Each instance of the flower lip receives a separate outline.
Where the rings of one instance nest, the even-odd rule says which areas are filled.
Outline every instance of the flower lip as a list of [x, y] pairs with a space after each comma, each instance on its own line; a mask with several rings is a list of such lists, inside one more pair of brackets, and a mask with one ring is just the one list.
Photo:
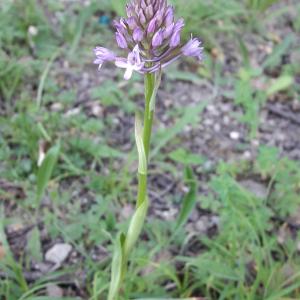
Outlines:
[[127, 60], [123, 58], [117, 58], [115, 62], [115, 64], [117, 67], [126, 69], [124, 76], [124, 79], [128, 80], [131, 78], [133, 71], [137, 71], [138, 72], [142, 71], [143, 68], [145, 64], [146, 63], [142, 61], [140, 55], [140, 50], [138, 45], [136, 45], [133, 50], [133, 51], [128, 54]]

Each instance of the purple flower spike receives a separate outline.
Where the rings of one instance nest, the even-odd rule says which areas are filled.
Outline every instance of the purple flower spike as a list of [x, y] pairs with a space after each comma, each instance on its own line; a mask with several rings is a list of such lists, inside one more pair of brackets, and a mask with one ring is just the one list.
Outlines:
[[116, 66], [122, 68], [126, 69], [124, 78], [128, 80], [132, 76], [133, 70], [143, 74], [156, 72], [172, 63], [183, 56], [190, 56], [202, 61], [203, 55], [203, 49], [201, 41], [196, 38], [191, 38], [185, 45], [181, 44], [181, 33], [184, 27], [184, 20], [180, 18], [177, 22], [174, 18], [174, 10], [172, 6], [168, 5], [167, 0], [131, 0], [126, 6], [127, 18], [121, 18], [113, 23], [116, 29], [116, 40], [119, 47], [127, 52], [127, 57], [118, 57], [112, 52], [105, 48], [98, 47], [94, 50], [96, 57], [94, 63], [99, 64], [99, 68], [105, 61], [114, 61]]

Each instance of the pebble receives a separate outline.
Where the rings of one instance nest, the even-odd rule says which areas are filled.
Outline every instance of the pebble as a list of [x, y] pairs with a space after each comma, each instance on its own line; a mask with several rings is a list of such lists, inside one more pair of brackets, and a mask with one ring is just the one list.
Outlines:
[[29, 26], [28, 31], [29, 35], [34, 36], [36, 36], [38, 33], [38, 28], [34, 26], [30, 25], [32, 26]]
[[54, 102], [51, 106], [51, 110], [55, 112], [57, 112], [62, 111], [64, 107], [63, 106], [61, 103], [57, 102], [55, 104]]
[[232, 131], [230, 134], [230, 138], [233, 140], [239, 140], [240, 138], [240, 133], [235, 131]]
[[252, 155], [250, 151], [245, 151], [243, 154], [243, 158], [248, 160], [252, 158]]
[[251, 145], [256, 148], [260, 146], [260, 141], [256, 139], [255, 139], [251, 141]]
[[75, 108], [71, 109], [65, 113], [65, 117], [72, 117], [70, 116], [78, 115], [81, 111], [81, 109], [79, 108]]
[[292, 104], [292, 109], [297, 112], [299, 112], [300, 110], [300, 101], [296, 99], [295, 99]]
[[228, 116], [224, 116], [223, 118], [223, 122], [225, 125], [229, 125], [230, 123], [230, 117]]
[[207, 126], [212, 126], [214, 124], [214, 120], [212, 119], [205, 119], [203, 122], [204, 125]]
[[218, 123], [216, 123], [216, 125], [215, 123], [213, 127], [215, 132], [220, 132], [221, 130], [221, 125]]
[[210, 226], [210, 222], [207, 216], [205, 216], [203, 217], [197, 221], [195, 225], [195, 229], [200, 233], [206, 233]]
[[49, 284], [46, 289], [47, 295], [48, 297], [57, 298], [63, 297], [63, 290], [58, 286], [54, 284]]
[[243, 180], [245, 181], [240, 181], [241, 186], [242, 186], [256, 196], [257, 198], [264, 199], [268, 196], [268, 190], [266, 186], [258, 182], [251, 180]]
[[72, 247], [70, 244], [64, 243], [60, 243], [56, 244], [46, 252], [45, 257], [46, 261], [48, 261], [58, 265], [60, 265], [66, 260], [70, 253], [72, 249]]

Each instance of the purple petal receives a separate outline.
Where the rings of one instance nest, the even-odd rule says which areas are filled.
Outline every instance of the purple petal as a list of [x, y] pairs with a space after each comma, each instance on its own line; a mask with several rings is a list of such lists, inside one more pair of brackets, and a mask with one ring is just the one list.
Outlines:
[[166, 27], [172, 24], [174, 20], [174, 11], [172, 7], [170, 6], [169, 6], [166, 13], [165, 21], [165, 25]]
[[143, 40], [144, 36], [144, 33], [141, 28], [137, 27], [133, 32], [133, 38], [135, 42], [139, 42]]
[[152, 41], [152, 46], [154, 47], [158, 47], [162, 45], [163, 39], [163, 31], [164, 30], [160, 29], [154, 34]]
[[120, 48], [124, 49], [128, 48], [127, 42], [124, 36], [124, 35], [119, 32], [117, 32], [116, 35], [116, 39], [117, 43]]
[[181, 40], [181, 35], [180, 37], [181, 32], [179, 30], [175, 30], [172, 35], [170, 40], [170, 44], [169, 42], [170, 47], [174, 47], [174, 48], [178, 46], [179, 45]]
[[183, 46], [181, 50], [184, 55], [189, 56], [195, 57], [199, 59], [200, 60], [202, 60], [203, 56], [203, 47], [201, 47], [202, 44], [200, 40], [196, 38], [193, 38]]
[[156, 20], [154, 17], [149, 23], [147, 30], [147, 33], [150, 34], [155, 32], [156, 26]]
[[131, 17], [127, 19], [127, 21], [128, 27], [132, 30], [134, 30], [137, 26], [137, 24], [134, 17]]

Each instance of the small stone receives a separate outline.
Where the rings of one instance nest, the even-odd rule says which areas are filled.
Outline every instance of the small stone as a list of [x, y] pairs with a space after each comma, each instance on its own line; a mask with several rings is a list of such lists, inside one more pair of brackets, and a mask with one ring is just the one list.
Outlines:
[[233, 109], [232, 108], [230, 104], [222, 104], [220, 107], [222, 112], [228, 113], [229, 112]]
[[300, 206], [299, 208], [295, 210], [295, 211], [288, 219], [288, 221], [289, 223], [294, 225], [295, 226], [300, 226]]
[[250, 151], [245, 151], [243, 154], [243, 158], [248, 160], [252, 158], [252, 155]]
[[225, 125], [229, 125], [230, 123], [230, 117], [226, 115], [226, 116], [223, 117], [223, 122]]
[[219, 226], [220, 224], [220, 217], [218, 216], [212, 216], [211, 219], [211, 225], [214, 226]]
[[299, 160], [300, 158], [300, 149], [295, 149], [291, 151], [289, 155], [290, 157], [291, 158], [295, 160]]
[[81, 111], [81, 109], [79, 108], [74, 108], [72, 109], [71, 109], [65, 113], [66, 118], [67, 117], [70, 117], [76, 115], [78, 115]]
[[33, 26], [29, 26], [28, 31], [29, 35], [34, 36], [36, 36], [38, 34], [38, 30], [37, 27]]
[[216, 111], [216, 107], [213, 105], [207, 105], [206, 109], [208, 110], [206, 111], [215, 112]]
[[69, 244], [63, 243], [59, 243], [61, 244], [56, 244], [46, 252], [45, 257], [46, 261], [48, 261], [58, 265], [60, 265], [66, 260], [70, 253], [72, 249], [72, 246]]
[[221, 125], [217, 123], [216, 124], [215, 123], [213, 127], [215, 132], [220, 132], [221, 130]]
[[57, 102], [55, 104], [54, 102], [51, 106], [51, 110], [55, 112], [58, 112], [63, 110], [63, 105], [61, 103]]
[[230, 138], [233, 140], [239, 140], [240, 138], [240, 133], [235, 131], [232, 131], [230, 134]]
[[260, 141], [256, 139], [255, 139], [251, 141], [251, 145], [256, 148], [260, 146]]
[[295, 99], [292, 104], [292, 109], [297, 112], [300, 111], [300, 101], [296, 99]]
[[207, 232], [207, 230], [211, 227], [211, 223], [208, 217], [206, 216], [204, 216], [196, 222], [195, 227], [195, 228], [198, 232], [203, 234]]
[[203, 168], [205, 171], [209, 171], [213, 169], [214, 165], [214, 163], [212, 161], [208, 160], [203, 164]]
[[243, 180], [245, 181], [241, 181], [240, 183], [244, 188], [252, 193], [258, 198], [265, 199], [268, 195], [268, 190], [266, 186], [262, 184], [252, 180]]
[[101, 106], [99, 105], [93, 105], [91, 111], [92, 115], [96, 117], [101, 117], [103, 114], [103, 110]]
[[212, 126], [214, 124], [214, 120], [210, 119], [205, 119], [203, 122], [204, 125], [208, 126]]
[[47, 292], [47, 296], [55, 298], [61, 297], [65, 296], [63, 294], [63, 290], [58, 286], [54, 284], [49, 284], [51, 285], [47, 285], [46, 292]]

